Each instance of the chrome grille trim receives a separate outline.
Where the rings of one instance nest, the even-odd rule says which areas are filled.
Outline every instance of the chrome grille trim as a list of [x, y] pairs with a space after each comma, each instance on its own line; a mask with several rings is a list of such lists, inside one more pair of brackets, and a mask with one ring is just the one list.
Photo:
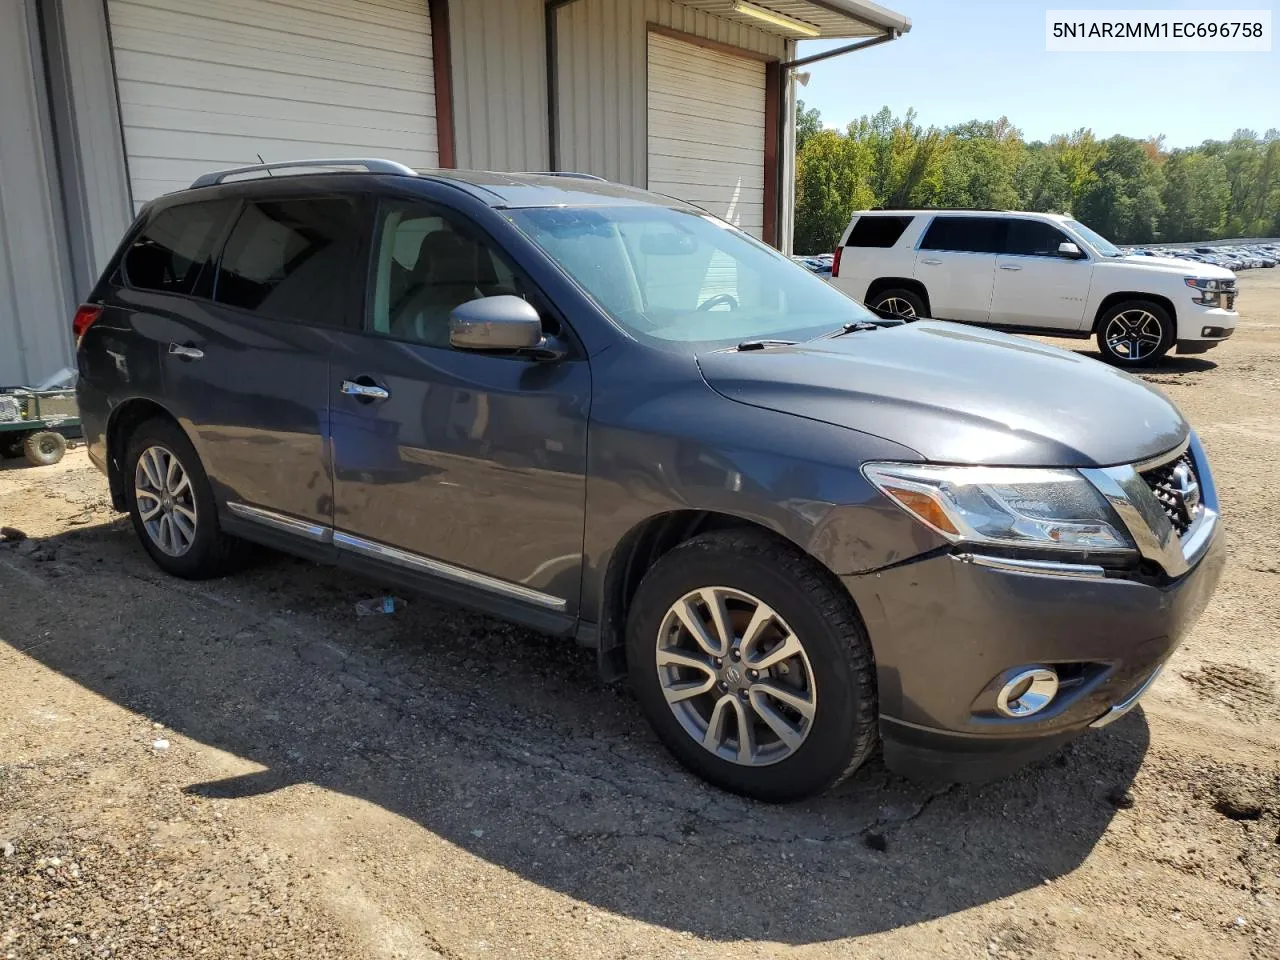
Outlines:
[[[1082, 473], [1108, 501], [1127, 529], [1143, 557], [1159, 566], [1171, 577], [1180, 577], [1196, 564], [1211, 542], [1218, 520], [1218, 502], [1211, 474], [1198, 439], [1192, 432], [1185, 448], [1191, 459], [1200, 484], [1202, 509], [1181, 539], [1154, 493], [1134, 465], [1081, 469]], [[1182, 455], [1182, 448], [1156, 459], [1159, 464]], [[1149, 460], [1136, 465], [1149, 470]]]

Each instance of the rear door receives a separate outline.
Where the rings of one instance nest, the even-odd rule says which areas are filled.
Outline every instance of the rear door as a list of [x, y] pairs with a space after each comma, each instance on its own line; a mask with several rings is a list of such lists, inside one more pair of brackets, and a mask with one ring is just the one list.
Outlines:
[[449, 345], [449, 316], [454, 307], [476, 298], [504, 294], [522, 296], [539, 308], [549, 329], [558, 330], [561, 323], [522, 271], [466, 217], [433, 202], [406, 199], [383, 201], [376, 218], [370, 303], [363, 330], [339, 333], [327, 390], [332, 403], [335, 476], [335, 541], [348, 563], [383, 561], [498, 604], [509, 615], [529, 620], [531, 609], [553, 627], [576, 612], [580, 588], [585, 509], [586, 435], [590, 396], [590, 370], [584, 356], [542, 362], [526, 356], [457, 351]]
[[997, 254], [1003, 250], [1005, 220], [994, 217], [955, 215], [938, 215], [922, 234], [915, 260], [915, 276], [927, 289], [932, 317], [974, 323], [987, 323], [990, 317]]
[[359, 318], [361, 278], [355, 268], [359, 219], [356, 201], [346, 196], [285, 195], [260, 196], [240, 204], [219, 256], [196, 287], [198, 295], [168, 333], [169, 344], [163, 358], [167, 395], [198, 451], [219, 498], [236, 521], [327, 543], [332, 516], [332, 480], [328, 448], [329, 364], [335, 331]]
[[1077, 331], [1084, 323], [1084, 310], [1093, 268], [1092, 260], [1065, 256], [1057, 251], [1062, 242], [1075, 242], [1058, 228], [1044, 221], [1025, 218], [1009, 218], [1004, 252], [997, 256], [990, 320], [991, 324]]

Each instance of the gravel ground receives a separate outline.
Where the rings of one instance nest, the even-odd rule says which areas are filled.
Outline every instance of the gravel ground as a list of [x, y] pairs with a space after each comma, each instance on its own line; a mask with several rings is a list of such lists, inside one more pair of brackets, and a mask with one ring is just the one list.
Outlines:
[[1230, 539], [1230, 566], [1218, 595], [1139, 711], [1013, 778], [981, 787], [920, 788], [890, 775], [875, 761], [831, 796], [783, 809], [717, 793], [683, 773], [658, 746], [628, 697], [598, 685], [589, 652], [419, 597], [394, 616], [357, 620], [352, 606], [382, 586], [275, 555], [224, 581], [190, 584], [160, 575], [106, 502], [105, 482], [77, 449], [55, 468], [0, 468], [0, 523], [26, 535], [0, 549], [0, 958], [75, 957], [158, 958], [819, 957], [1280, 958], [1280, 514], [1274, 508], [1274, 465], [1280, 461], [1280, 269], [1242, 277], [1242, 328], [1230, 342], [1204, 357], [1172, 358], [1150, 375], [1195, 423], [1214, 463]]

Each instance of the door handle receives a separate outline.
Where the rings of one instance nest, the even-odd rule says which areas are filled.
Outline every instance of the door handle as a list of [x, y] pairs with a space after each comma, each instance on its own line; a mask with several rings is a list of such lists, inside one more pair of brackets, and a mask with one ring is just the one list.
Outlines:
[[929, 258], [927, 259], [922, 259], [918, 262], [925, 265], [938, 265], [942, 263], [942, 260]]
[[180, 344], [172, 342], [168, 344], [168, 354], [179, 357], [185, 360], [198, 360], [204, 357], [203, 351], [193, 346]]
[[1000, 269], [1010, 271], [1018, 271], [1022, 269], [1022, 267], [1018, 265], [1010, 264], [1000, 264], [999, 267]]
[[[341, 384], [341, 393], [355, 397], [360, 402], [386, 401], [390, 396], [390, 392], [385, 388], [371, 382], [362, 382], [350, 380], [343, 380]], [[365, 381], [370, 378], [360, 378]]]

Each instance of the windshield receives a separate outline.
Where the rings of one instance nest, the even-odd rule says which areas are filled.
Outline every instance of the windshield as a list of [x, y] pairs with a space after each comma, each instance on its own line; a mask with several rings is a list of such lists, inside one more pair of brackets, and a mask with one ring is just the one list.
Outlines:
[[1077, 221], [1071, 220], [1065, 224], [1084, 238], [1095, 250], [1101, 257], [1120, 257], [1124, 256], [1123, 252], [1108, 240]]
[[508, 217], [570, 275], [617, 322], [639, 338], [662, 345], [696, 344], [700, 347], [728, 345], [755, 339], [805, 340], [829, 332], [843, 324], [876, 319], [869, 311], [802, 267], [747, 234], [707, 214], [655, 206], [605, 208], [532, 208], [509, 211]]

